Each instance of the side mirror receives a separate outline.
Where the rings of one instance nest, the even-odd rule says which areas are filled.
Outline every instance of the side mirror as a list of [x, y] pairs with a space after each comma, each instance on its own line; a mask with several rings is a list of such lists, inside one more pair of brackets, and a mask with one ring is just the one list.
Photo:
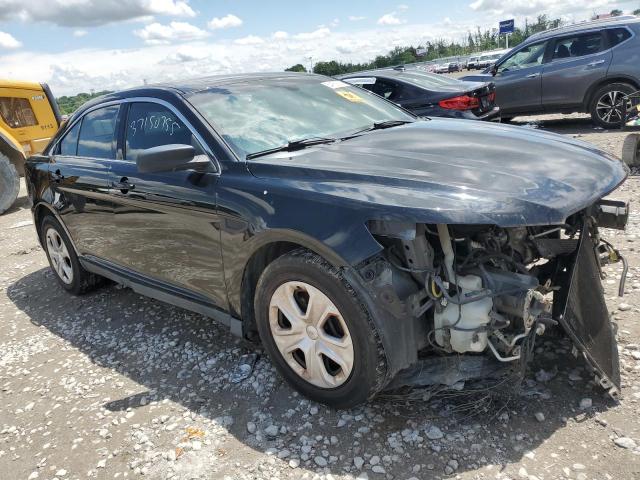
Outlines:
[[497, 74], [498, 70], [497, 64], [494, 63], [490, 65], [489, 72], [494, 76]]
[[179, 170], [200, 169], [211, 165], [209, 158], [205, 155], [200, 155], [196, 156], [194, 146], [183, 144], [170, 144], [150, 148], [142, 151], [138, 154], [136, 162], [139, 173], [150, 173], [165, 172]]

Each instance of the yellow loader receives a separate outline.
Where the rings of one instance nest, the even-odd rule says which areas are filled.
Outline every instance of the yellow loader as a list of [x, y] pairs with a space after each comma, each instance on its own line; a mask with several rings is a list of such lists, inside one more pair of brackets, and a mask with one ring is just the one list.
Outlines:
[[20, 186], [20, 177], [24, 175], [24, 165], [27, 158], [32, 155], [43, 151], [60, 126], [61, 116], [56, 102], [49, 87], [45, 84], [0, 80], [0, 215], [9, 209], [17, 198]]

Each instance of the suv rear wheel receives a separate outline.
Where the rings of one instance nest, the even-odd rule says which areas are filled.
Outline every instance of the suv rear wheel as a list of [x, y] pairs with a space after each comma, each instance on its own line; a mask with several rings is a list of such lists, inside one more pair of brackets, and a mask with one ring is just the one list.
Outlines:
[[621, 127], [622, 117], [622, 113], [624, 97], [635, 90], [631, 85], [623, 83], [613, 83], [604, 86], [597, 90], [593, 97], [590, 112], [593, 121], [596, 125], [606, 129], [612, 129]]
[[368, 313], [352, 289], [337, 270], [317, 255], [305, 250], [296, 250], [277, 259], [266, 268], [258, 282], [255, 299], [256, 322], [262, 343], [277, 369], [292, 387], [313, 400], [338, 408], [347, 408], [363, 402], [375, 395], [384, 385], [386, 366], [384, 354]]
[[1, 153], [0, 154], [0, 214], [2, 214], [13, 205], [18, 195], [20, 187], [20, 178], [16, 169], [7, 156]]

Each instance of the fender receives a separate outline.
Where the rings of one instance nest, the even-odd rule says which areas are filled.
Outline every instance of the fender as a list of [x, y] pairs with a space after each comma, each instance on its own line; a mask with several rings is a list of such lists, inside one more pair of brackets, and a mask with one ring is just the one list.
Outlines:
[[[285, 243], [293, 244], [299, 247], [305, 248], [319, 255], [337, 268], [350, 267], [352, 263], [347, 258], [331, 248], [325, 243], [318, 239], [300, 231], [276, 228], [264, 230], [255, 234], [248, 233], [252, 230], [248, 227], [242, 230], [242, 235], [238, 235], [238, 230], [222, 227], [222, 252], [229, 303], [233, 314], [242, 313], [241, 300], [243, 288], [242, 284], [245, 277], [245, 273], [255, 255], [267, 246]], [[367, 239], [357, 238], [351, 239], [354, 244], [365, 244], [372, 241], [377, 244], [363, 224], [362, 233], [366, 233]], [[382, 249], [378, 244], [378, 251]], [[241, 238], [247, 238], [244, 242]]]

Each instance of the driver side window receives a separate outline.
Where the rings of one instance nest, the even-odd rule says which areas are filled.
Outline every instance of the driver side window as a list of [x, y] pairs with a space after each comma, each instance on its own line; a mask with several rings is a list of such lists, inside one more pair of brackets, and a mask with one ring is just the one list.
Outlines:
[[172, 144], [184, 144], [194, 146], [197, 156], [204, 153], [200, 145], [188, 127], [170, 109], [158, 104], [147, 102], [145, 103], [132, 103], [128, 111], [125, 147], [125, 159], [129, 161], [136, 161], [138, 154], [143, 150], [154, 147]]
[[510, 57], [498, 67], [498, 72], [504, 72], [518, 70], [541, 65], [543, 61], [545, 52], [548, 42], [544, 41], [545, 42], [534, 43], [523, 48]]

